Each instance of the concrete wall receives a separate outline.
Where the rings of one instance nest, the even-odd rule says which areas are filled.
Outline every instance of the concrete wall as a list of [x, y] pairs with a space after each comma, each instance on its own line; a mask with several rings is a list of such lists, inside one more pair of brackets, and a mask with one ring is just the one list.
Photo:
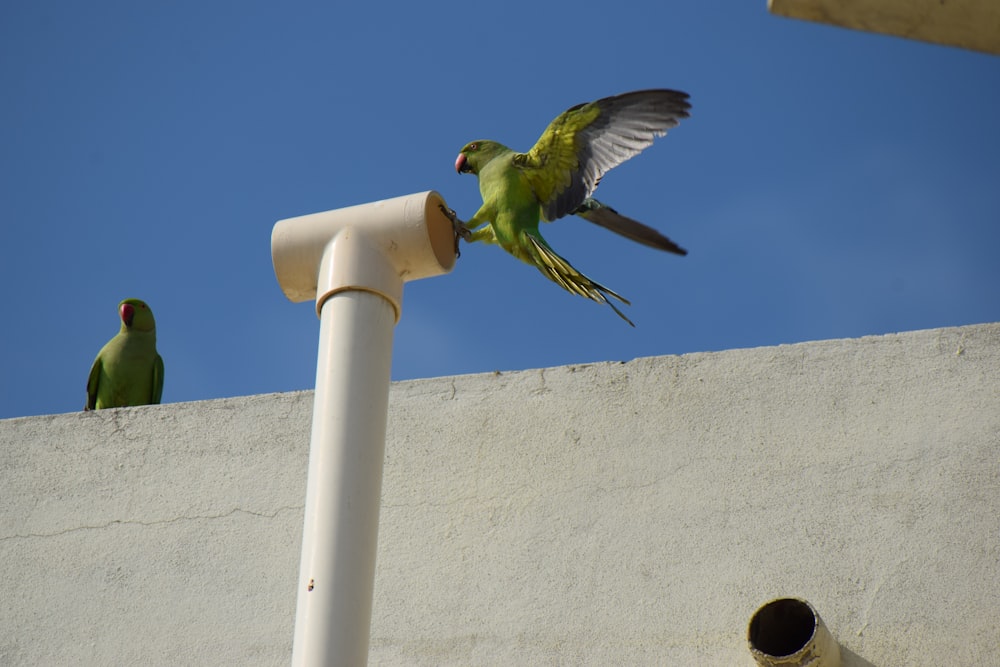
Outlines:
[[[1000, 323], [868, 338], [396, 383], [392, 389], [370, 665], [573, 664], [749, 665], [745, 629], [752, 612], [772, 597], [802, 596], [814, 604], [844, 649], [845, 666], [1000, 665]], [[0, 664], [287, 664], [290, 654], [312, 394], [305, 392], [0, 421]]]
[[996, 54], [1000, 54], [1000, 4], [995, 0], [848, 0], [767, 0], [771, 13], [789, 17], [830, 24], [852, 29], [880, 33]]

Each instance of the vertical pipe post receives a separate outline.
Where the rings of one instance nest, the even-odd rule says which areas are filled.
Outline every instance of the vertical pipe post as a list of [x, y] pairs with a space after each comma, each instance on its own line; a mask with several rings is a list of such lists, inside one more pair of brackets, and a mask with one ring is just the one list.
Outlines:
[[[346, 291], [334, 295], [322, 305], [316, 385], [295, 632], [292, 664], [298, 666], [325, 665], [363, 665], [367, 662], [374, 581], [393, 332], [395, 317], [393, 306], [380, 295], [363, 291]], [[364, 328], [356, 326], [356, 322], [367, 322]]]
[[394, 325], [400, 318], [403, 282], [447, 273], [455, 263], [456, 238], [442, 198], [434, 191], [278, 221], [272, 232], [272, 257], [279, 284], [292, 302], [314, 298], [321, 323], [292, 658], [295, 667], [366, 665], [369, 644]]

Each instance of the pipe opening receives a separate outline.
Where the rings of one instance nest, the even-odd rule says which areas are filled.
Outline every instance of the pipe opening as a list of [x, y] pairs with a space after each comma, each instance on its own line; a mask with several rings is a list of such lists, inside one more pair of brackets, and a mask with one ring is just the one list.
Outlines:
[[752, 647], [770, 656], [781, 657], [792, 655], [803, 649], [813, 637], [817, 628], [817, 619], [811, 607], [805, 601], [789, 598], [773, 600], [760, 608], [752, 618], [748, 630], [748, 639]]

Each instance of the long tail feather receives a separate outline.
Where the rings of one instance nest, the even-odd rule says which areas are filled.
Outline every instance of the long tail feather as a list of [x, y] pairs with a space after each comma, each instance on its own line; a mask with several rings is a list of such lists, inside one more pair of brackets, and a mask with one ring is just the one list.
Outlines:
[[527, 232], [524, 236], [530, 241], [534, 265], [548, 278], [570, 292], [598, 302], [609, 305], [617, 315], [634, 328], [634, 323], [620, 311], [613, 302], [609, 300], [609, 296], [627, 305], [631, 305], [629, 301], [614, 291], [592, 280], [577, 270], [567, 261], [554, 252], [544, 241]]
[[681, 255], [686, 255], [687, 251], [655, 229], [635, 220], [621, 215], [614, 209], [592, 198], [587, 198], [573, 213], [591, 222], [634, 241], [647, 246]]

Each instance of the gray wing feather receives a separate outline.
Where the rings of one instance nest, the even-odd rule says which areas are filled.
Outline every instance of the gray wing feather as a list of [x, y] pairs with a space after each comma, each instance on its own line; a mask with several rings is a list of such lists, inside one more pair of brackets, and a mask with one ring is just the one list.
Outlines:
[[664, 136], [668, 130], [678, 125], [681, 119], [689, 117], [690, 104], [686, 93], [673, 90], [662, 89], [637, 91], [595, 101], [602, 111], [596, 120], [578, 132], [578, 156], [579, 169], [573, 174], [571, 184], [544, 208], [544, 218], [554, 220], [575, 211], [595, 190], [604, 174], [611, 169], [636, 155], [651, 144], [656, 137]]

